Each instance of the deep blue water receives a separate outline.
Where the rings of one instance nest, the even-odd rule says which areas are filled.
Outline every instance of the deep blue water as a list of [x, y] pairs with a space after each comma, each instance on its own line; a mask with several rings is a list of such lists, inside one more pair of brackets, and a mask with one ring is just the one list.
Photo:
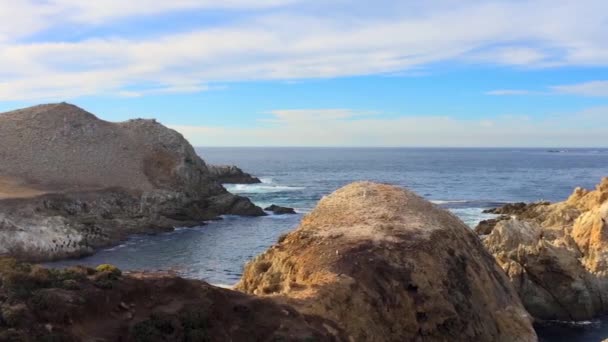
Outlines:
[[[75, 264], [95, 265], [108, 262], [127, 270], [148, 270], [171, 269], [185, 276], [204, 280], [217, 284], [234, 284], [240, 277], [243, 265], [254, 256], [264, 251], [283, 233], [291, 230], [297, 225], [303, 214], [311, 210], [321, 197], [348, 183], [359, 180], [371, 180], [399, 185], [410, 189], [458, 215], [463, 221], [472, 226], [489, 215], [480, 214], [482, 210], [509, 202], [542, 200], [557, 201], [565, 199], [577, 186], [592, 188], [608, 173], [608, 149], [570, 149], [557, 153], [542, 149], [417, 149], [395, 148], [199, 148], [198, 153], [210, 164], [234, 164], [263, 179], [264, 183], [253, 185], [227, 185], [229, 190], [249, 197], [260, 206], [275, 204], [295, 207], [299, 214], [291, 216], [271, 216], [259, 218], [227, 217], [223, 220], [192, 229], [183, 229], [156, 236], [137, 236], [116, 247], [102, 251], [88, 258], [62, 262], [58, 265]], [[549, 338], [553, 341], [562, 335], [567, 340], [595, 341], [599, 334], [608, 337], [607, 327], [600, 325], [590, 325], [571, 336], [564, 333]]]

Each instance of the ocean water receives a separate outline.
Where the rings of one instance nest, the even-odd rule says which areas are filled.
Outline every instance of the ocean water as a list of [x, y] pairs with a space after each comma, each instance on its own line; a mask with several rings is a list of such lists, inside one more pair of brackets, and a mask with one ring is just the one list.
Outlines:
[[[214, 284], [231, 285], [238, 281], [245, 263], [274, 243], [280, 235], [295, 228], [303, 215], [313, 209], [320, 198], [353, 181], [366, 180], [388, 183], [405, 187], [451, 211], [472, 227], [492, 215], [482, 214], [482, 210], [511, 202], [544, 200], [557, 201], [565, 199], [577, 186], [593, 188], [603, 176], [608, 176], [608, 149], [570, 149], [557, 152], [544, 149], [455, 149], [361, 148], [198, 148], [198, 153], [210, 164], [234, 164], [262, 179], [264, 183], [249, 185], [225, 185], [231, 192], [250, 197], [257, 204], [264, 207], [271, 204], [294, 207], [299, 214], [256, 218], [226, 217], [222, 220], [194, 228], [182, 229], [155, 236], [134, 236], [120, 245], [79, 260], [62, 261], [51, 265], [62, 266], [74, 264], [96, 265], [102, 263], [112, 263], [126, 270], [172, 270], [186, 277], [202, 279]], [[608, 336], [608, 327], [598, 323], [567, 330], [577, 338], [562, 332], [551, 338], [554, 329], [547, 329], [542, 333], [552, 341], [567, 335], [567, 340], [594, 341], [600, 335]]]

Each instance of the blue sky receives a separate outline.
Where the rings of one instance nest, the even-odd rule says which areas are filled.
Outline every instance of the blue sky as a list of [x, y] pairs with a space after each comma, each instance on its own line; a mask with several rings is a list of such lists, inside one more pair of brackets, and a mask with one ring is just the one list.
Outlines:
[[120, 121], [136, 117], [152, 117], [181, 132], [195, 145], [211, 146], [608, 146], [608, 4], [604, 1], [493, 0], [365, 1], [327, 0], [170, 0], [103, 0], [92, 2], [76, 0], [0, 0], [0, 112], [39, 103], [67, 101], [82, 107], [107, 120]]

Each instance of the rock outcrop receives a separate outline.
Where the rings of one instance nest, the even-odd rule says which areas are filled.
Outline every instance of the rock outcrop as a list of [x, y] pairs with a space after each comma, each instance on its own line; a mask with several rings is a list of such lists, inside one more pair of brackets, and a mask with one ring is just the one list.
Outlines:
[[190, 144], [178, 133], [165, 127], [153, 120], [139, 119], [121, 123], [106, 122], [75, 106], [63, 103], [37, 106], [0, 115], [0, 255], [10, 255], [39, 260], [75, 256], [90, 253], [98, 247], [112, 244], [132, 233], [154, 232], [178, 226], [193, 225], [223, 214], [264, 215], [263, 211], [245, 198], [230, 194], [214, 179], [203, 160], [198, 157]]
[[255, 177], [235, 166], [229, 165], [209, 165], [208, 168], [212, 178], [213, 178], [220, 183], [225, 184], [252, 184], [261, 183], [261, 180], [259, 178]]
[[144, 341], [148, 342], [173, 341], [345, 341], [338, 327], [323, 318], [301, 314], [292, 307], [276, 303], [269, 299], [257, 298], [238, 292], [215, 287], [201, 281], [187, 280], [167, 274], [121, 274], [120, 270], [106, 264], [95, 268], [74, 267], [64, 270], [51, 270], [0, 258], [0, 341]]
[[535, 341], [536, 337], [530, 318], [504, 273], [471, 230], [456, 217], [412, 193], [396, 187], [366, 182], [360, 182], [349, 185], [322, 199], [312, 213], [308, 214], [296, 230], [281, 238], [277, 244], [248, 264], [237, 288], [247, 293], [270, 297], [279, 302], [292, 305], [302, 313], [322, 317], [334, 322], [354, 341]]
[[265, 208], [264, 209], [264, 210], [273, 212], [276, 215], [295, 214], [296, 214], [296, 211], [292, 208], [275, 205], [274, 204], [270, 206]]
[[519, 294], [527, 310], [539, 320], [587, 320], [608, 312], [608, 178], [604, 178], [594, 191], [578, 189], [565, 201], [553, 204], [531, 205], [521, 207], [510, 219], [501, 221], [494, 227], [490, 234], [483, 238], [484, 243], [505, 271]]

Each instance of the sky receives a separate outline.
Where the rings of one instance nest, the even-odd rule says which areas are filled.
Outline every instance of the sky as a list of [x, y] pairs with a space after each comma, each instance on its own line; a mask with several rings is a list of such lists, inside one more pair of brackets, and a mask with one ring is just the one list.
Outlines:
[[375, 146], [478, 147], [608, 147], [608, 2], [604, 0], [267, 0], [96, 0], [0, 0], [0, 108], [2, 112], [37, 104], [64, 101], [76, 104], [105, 120], [120, 121], [138, 117], [154, 118], [185, 135], [196, 146]]

